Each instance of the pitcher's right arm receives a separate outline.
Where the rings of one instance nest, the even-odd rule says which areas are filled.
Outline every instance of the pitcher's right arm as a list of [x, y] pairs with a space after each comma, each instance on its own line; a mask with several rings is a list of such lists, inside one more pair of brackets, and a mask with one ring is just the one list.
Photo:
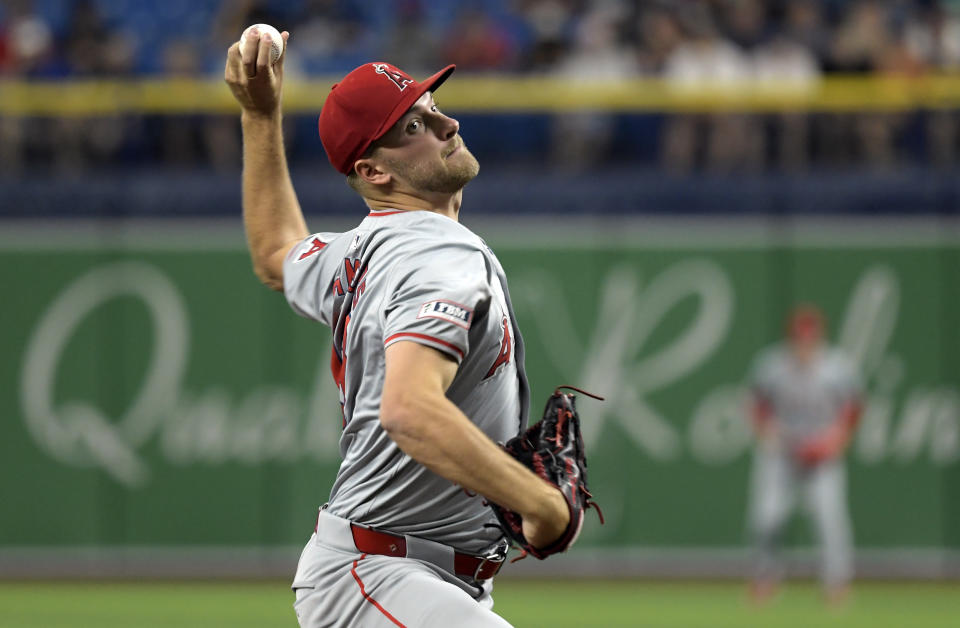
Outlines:
[[[268, 35], [261, 36], [254, 31], [249, 34], [242, 49], [238, 41], [228, 49], [224, 78], [242, 108], [243, 161], [242, 190], [244, 224], [254, 272], [263, 283], [274, 290], [283, 290], [283, 261], [289, 250], [309, 235], [303, 215], [290, 178], [282, 139], [282, 109], [281, 105], [284, 53], [275, 65], [269, 62], [271, 42]], [[285, 45], [290, 34], [285, 31], [282, 35]]]

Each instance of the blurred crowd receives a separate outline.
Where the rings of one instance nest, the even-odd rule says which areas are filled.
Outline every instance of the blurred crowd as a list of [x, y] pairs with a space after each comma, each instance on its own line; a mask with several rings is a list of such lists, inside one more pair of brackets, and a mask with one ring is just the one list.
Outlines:
[[[387, 59], [415, 75], [423, 75], [450, 61], [462, 71], [545, 74], [574, 79], [662, 77], [678, 85], [749, 78], [814, 82], [827, 73], [901, 75], [955, 71], [960, 65], [960, 0], [672, 0], [167, 0], [157, 3], [134, 0], [8, 0], [0, 4], [0, 78], [26, 78], [164, 76], [219, 76], [225, 49], [249, 23], [266, 22], [291, 31], [295, 43], [286, 62], [288, 74], [337, 75], [371, 59]], [[810, 116], [801, 114], [672, 116], [660, 127], [658, 156], [663, 166], [676, 171], [806, 167], [811, 159], [862, 162], [881, 167], [895, 165], [904, 132], [922, 138], [924, 157], [934, 163], [954, 163], [958, 126], [953, 112], [933, 112], [917, 124], [909, 116], [884, 114]], [[14, 168], [31, 154], [49, 154], [69, 169], [87, 161], [118, 159], [136, 122], [16, 121], [0, 120], [0, 162]], [[171, 128], [142, 139], [173, 161], [203, 160], [226, 167], [236, 160], [234, 130], [224, 121], [205, 119], [201, 122], [175, 121]], [[556, 117], [551, 155], [557, 162], [574, 167], [609, 157], [617, 127], [617, 116], [586, 113]]]
[[939, 0], [672, 0], [170, 0], [160, 3], [132, 0], [5, 0], [0, 13], [0, 71], [7, 76], [78, 76], [219, 71], [224, 49], [248, 23], [263, 21], [294, 32], [297, 41], [295, 65], [307, 73], [339, 73], [369, 59], [389, 58], [413, 72], [426, 71], [441, 63], [454, 62], [466, 71], [602, 73], [613, 75], [664, 75], [695, 81], [709, 71], [715, 77], [784, 75], [801, 77], [822, 72], [917, 73], [933, 69], [950, 70], [960, 67], [960, 1]]

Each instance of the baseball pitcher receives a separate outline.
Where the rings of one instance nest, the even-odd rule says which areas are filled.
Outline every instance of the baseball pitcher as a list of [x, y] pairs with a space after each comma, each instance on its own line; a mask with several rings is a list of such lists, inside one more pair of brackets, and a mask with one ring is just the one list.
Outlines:
[[254, 271], [268, 287], [283, 291], [294, 312], [330, 327], [333, 339], [331, 370], [339, 392], [342, 462], [327, 503], [320, 509], [313, 534], [302, 552], [294, 580], [296, 614], [302, 626], [507, 626], [492, 610], [492, 579], [504, 561], [508, 539], [539, 558], [568, 548], [575, 540], [590, 500], [572, 396], [556, 393], [540, 426], [550, 425], [549, 454], [533, 451], [539, 469], [547, 456], [564, 465], [555, 477], [536, 473], [502, 445], [526, 429], [529, 400], [522, 341], [502, 266], [482, 240], [458, 221], [464, 187], [480, 169], [458, 132], [459, 122], [441, 112], [433, 95], [455, 69], [449, 66], [420, 83], [387, 62], [364, 63], [331, 89], [319, 117], [319, 135], [331, 163], [368, 207], [357, 228], [342, 233], [308, 231], [288, 173], [281, 136], [283, 58], [271, 65], [269, 35], [254, 30], [228, 51], [225, 79], [242, 108], [244, 220]]

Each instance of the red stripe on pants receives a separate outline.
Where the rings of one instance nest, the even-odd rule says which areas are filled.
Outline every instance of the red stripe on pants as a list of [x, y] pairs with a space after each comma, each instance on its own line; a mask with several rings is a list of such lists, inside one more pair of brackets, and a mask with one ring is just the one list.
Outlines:
[[375, 607], [386, 617], [397, 626], [401, 628], [406, 628], [403, 624], [394, 617], [387, 611], [365, 591], [364, 585], [356, 570], [359, 561], [364, 559], [368, 554], [362, 554], [361, 557], [353, 562], [353, 567], [351, 570], [352, 575], [358, 584], [361, 593], [365, 599]]

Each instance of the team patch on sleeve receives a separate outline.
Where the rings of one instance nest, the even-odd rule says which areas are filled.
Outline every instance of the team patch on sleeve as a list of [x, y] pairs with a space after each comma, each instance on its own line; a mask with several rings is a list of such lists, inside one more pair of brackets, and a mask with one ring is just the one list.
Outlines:
[[417, 319], [430, 318], [434, 318], [446, 321], [469, 330], [472, 320], [473, 310], [462, 305], [446, 300], [434, 300], [422, 304], [417, 315]]

